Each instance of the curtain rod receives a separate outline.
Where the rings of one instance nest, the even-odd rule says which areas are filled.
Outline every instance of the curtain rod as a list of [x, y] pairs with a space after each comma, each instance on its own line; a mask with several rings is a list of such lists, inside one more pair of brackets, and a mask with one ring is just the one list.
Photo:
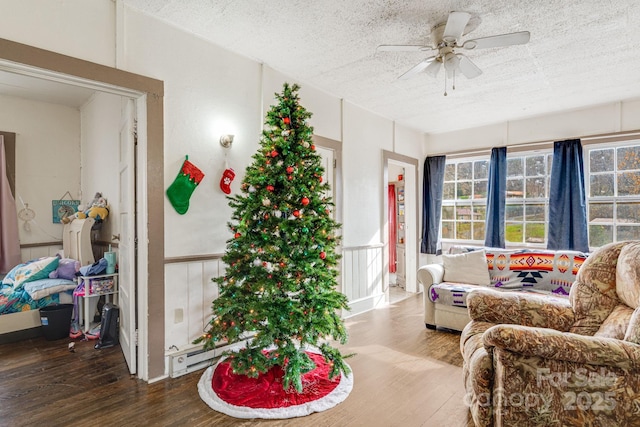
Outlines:
[[[640, 136], [640, 130], [635, 130], [631, 131], [625, 131], [610, 133], [589, 135], [580, 137], [564, 138], [565, 139], [578, 139], [587, 144], [591, 144], [622, 141], [632, 136]], [[429, 156], [438, 156], [445, 155], [451, 157], [462, 157], [486, 154], [491, 153], [491, 148], [482, 148], [484, 149], [472, 150], [464, 150], [434, 154], [429, 154]], [[523, 148], [534, 148], [537, 146], [545, 147], [556, 142], [551, 140], [539, 140], [541, 141], [525, 142], [515, 144], [507, 145], [507, 149], [513, 149], [516, 151], [524, 151]]]

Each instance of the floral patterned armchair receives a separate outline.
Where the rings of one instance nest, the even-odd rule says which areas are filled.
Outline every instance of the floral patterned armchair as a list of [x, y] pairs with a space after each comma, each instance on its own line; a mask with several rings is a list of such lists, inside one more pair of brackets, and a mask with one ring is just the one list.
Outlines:
[[477, 426], [640, 426], [640, 240], [608, 244], [589, 256], [579, 271], [568, 300], [533, 294], [499, 292], [489, 289], [480, 289], [470, 294], [467, 300], [471, 321], [463, 330], [460, 343], [464, 362], [463, 369], [467, 403]]

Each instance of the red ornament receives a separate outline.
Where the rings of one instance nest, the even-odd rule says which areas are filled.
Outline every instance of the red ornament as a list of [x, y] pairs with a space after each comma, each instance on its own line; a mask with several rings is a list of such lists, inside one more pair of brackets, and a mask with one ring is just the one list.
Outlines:
[[303, 197], [301, 200], [301, 204], [304, 206], [307, 206], [310, 202], [310, 201], [307, 197]]
[[268, 219], [269, 218], [269, 214], [267, 213], [264, 214], [264, 219]]
[[273, 188], [275, 187], [271, 185], [267, 185], [266, 189], [271, 192], [273, 192], [275, 188]]
[[294, 209], [293, 214], [295, 217], [300, 217], [301, 214], [299, 210], [295, 210]]
[[275, 157], [278, 156], [278, 152], [275, 150], [274, 149], [271, 153], [271, 157]]
[[241, 237], [241, 233], [237, 232], [237, 234], [236, 232], [234, 236], [237, 240], [237, 238]]
[[288, 175], [288, 180], [291, 180], [289, 181], [293, 180], [293, 176], [292, 175]]
[[323, 177], [321, 176], [318, 177], [320, 183], [324, 182], [323, 181]]
[[324, 260], [326, 258], [326, 254], [323, 250], [323, 252], [320, 252], [319, 257], [320, 255], [320, 258]]
[[284, 262], [280, 262], [280, 264], [279, 264], [281, 268], [284, 268], [286, 264]]
[[284, 117], [283, 119], [283, 123], [286, 124], [290, 124], [290, 119], [288, 117]]
[[315, 151], [315, 147], [316, 149], [315, 145], [311, 145], [310, 148], [312, 151]]
[[290, 167], [287, 167], [286, 172], [287, 170], [287, 174], [292, 174], [294, 172], [294, 168], [292, 166], [288, 166]]

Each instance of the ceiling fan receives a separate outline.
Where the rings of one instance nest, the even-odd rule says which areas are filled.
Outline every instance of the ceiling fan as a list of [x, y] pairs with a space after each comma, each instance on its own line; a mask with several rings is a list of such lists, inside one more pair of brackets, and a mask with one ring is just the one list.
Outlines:
[[490, 48], [503, 47], [528, 43], [531, 34], [526, 31], [497, 35], [462, 41], [462, 36], [473, 30], [479, 23], [479, 18], [474, 16], [473, 26], [469, 21], [473, 19], [471, 13], [454, 11], [449, 14], [447, 21], [439, 24], [432, 28], [431, 38], [435, 45], [379, 45], [377, 51], [414, 51], [429, 52], [433, 54], [422, 61], [398, 77], [400, 79], [408, 79], [423, 71], [433, 77], [437, 76], [441, 68], [445, 67], [445, 96], [447, 95], [446, 88], [446, 76], [454, 78], [453, 90], [455, 88], [455, 76], [459, 73], [470, 79], [477, 77], [483, 72], [464, 54], [459, 51], [467, 51]]

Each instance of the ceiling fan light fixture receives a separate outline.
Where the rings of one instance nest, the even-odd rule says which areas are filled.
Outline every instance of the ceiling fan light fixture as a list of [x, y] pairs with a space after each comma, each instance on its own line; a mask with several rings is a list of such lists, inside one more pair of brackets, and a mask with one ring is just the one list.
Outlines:
[[425, 69], [425, 73], [435, 78], [438, 74], [443, 63], [439, 60], [434, 60], [434, 61], [430, 63], [428, 67]]
[[443, 60], [445, 68], [448, 71], [453, 71], [457, 69], [459, 65], [460, 61], [460, 58], [455, 54], [451, 52], [445, 55]]

